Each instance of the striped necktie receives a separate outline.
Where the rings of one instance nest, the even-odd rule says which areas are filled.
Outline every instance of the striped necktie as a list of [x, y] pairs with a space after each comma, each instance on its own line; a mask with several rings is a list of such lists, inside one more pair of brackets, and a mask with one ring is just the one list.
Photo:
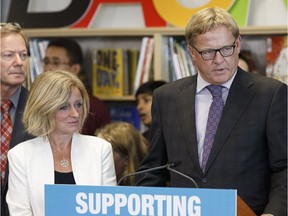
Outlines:
[[12, 134], [12, 122], [9, 114], [9, 110], [11, 106], [11, 101], [9, 100], [1, 100], [1, 111], [3, 116], [1, 124], [1, 174], [2, 186], [4, 186], [5, 173], [6, 169], [7, 161], [7, 154], [9, 147]]

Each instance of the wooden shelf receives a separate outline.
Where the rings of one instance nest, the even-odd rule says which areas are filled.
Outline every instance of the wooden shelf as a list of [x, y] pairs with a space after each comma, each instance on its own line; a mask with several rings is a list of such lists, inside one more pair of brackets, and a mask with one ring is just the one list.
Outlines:
[[135, 97], [132, 95], [129, 95], [125, 96], [121, 96], [123, 97], [115, 96], [96, 96], [102, 100], [109, 101], [129, 101], [133, 102], [135, 101]]
[[278, 35], [276, 34], [284, 35], [288, 33], [287, 30], [287, 26], [250, 26], [246, 27], [240, 28], [240, 34], [247, 35], [256, 35], [254, 36], [261, 35]]
[[[39, 38], [48, 37], [80, 37], [103, 36], [109, 36], [113, 37], [126, 36], [152, 36], [158, 34], [165, 36], [169, 35], [180, 36], [185, 34], [185, 28], [176, 28], [168, 27], [166, 28], [130, 28], [124, 29], [120, 28], [106, 29], [93, 29], [81, 28], [61, 29], [63, 28], [55, 29], [56, 28], [50, 29], [25, 29], [24, 32], [27, 37], [35, 37]], [[249, 26], [240, 28], [240, 33], [246, 35], [259, 35], [282, 34], [287, 34], [287, 26]]]
[[[109, 41], [118, 41], [118, 45], [122, 43], [124, 47], [131, 41], [138, 41], [140, 45], [142, 37], [149, 36], [154, 38], [154, 59], [153, 63], [154, 73], [154, 79], [157, 80], [164, 79], [168, 76], [165, 75], [166, 71], [164, 70], [163, 57], [164, 47], [165, 42], [169, 36], [179, 36], [184, 38], [185, 30], [184, 28], [165, 27], [166, 28], [152, 28], [126, 28], [96, 29], [78, 28], [74, 28], [66, 29], [68, 28], [38, 29], [24, 29], [25, 34], [28, 38], [42, 38], [65, 37], [71, 37], [78, 38], [82, 40], [93, 41], [93, 40], [98, 41], [98, 45], [103, 45], [103, 40], [106, 44], [108, 40], [108, 46], [118, 46], [113, 43], [109, 44]], [[287, 26], [249, 26], [245, 27], [240, 27], [240, 34], [244, 36], [254, 36], [277, 35], [287, 35]], [[101, 99], [108, 101], [134, 101], [135, 99], [133, 95], [132, 96], [114, 97], [102, 97]]]

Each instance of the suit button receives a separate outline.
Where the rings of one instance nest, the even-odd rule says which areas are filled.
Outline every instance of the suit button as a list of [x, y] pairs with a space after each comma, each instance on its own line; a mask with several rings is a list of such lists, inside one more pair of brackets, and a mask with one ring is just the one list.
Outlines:
[[202, 181], [202, 183], [207, 183], [208, 182], [207, 178], [203, 178]]

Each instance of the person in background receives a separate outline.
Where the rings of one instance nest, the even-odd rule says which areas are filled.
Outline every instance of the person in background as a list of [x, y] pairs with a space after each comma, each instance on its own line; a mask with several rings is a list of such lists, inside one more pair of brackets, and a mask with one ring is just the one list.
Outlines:
[[238, 66], [245, 71], [248, 72], [250, 71], [249, 65], [247, 60], [239, 54], [239, 59]]
[[[26, 72], [28, 65], [28, 53], [26, 40], [21, 27], [18, 23], [0, 23], [1, 39], [0, 37], [1, 56], [0, 60], [1, 66], [1, 77], [0, 75], [1, 83], [1, 123], [1, 216], [9, 216], [6, 200], [6, 195], [8, 187], [8, 178], [7, 151], [15, 146], [19, 143], [33, 137], [25, 131], [24, 127], [21, 121], [23, 112], [28, 94], [28, 90], [22, 86], [26, 79]], [[8, 109], [6, 115], [4, 110], [5, 104]]]
[[149, 130], [152, 120], [151, 112], [152, 96], [155, 89], [167, 83], [165, 82], [167, 81], [158, 80], [160, 81], [149, 81], [140, 85], [135, 94], [137, 108], [141, 121], [142, 122], [145, 127], [146, 125], [147, 130], [143, 132], [144, 137], [148, 140], [149, 140], [149, 136], [150, 130]]
[[239, 59], [238, 66], [244, 70], [244, 71], [248, 72], [257, 73], [257, 70], [254, 59], [253, 58], [251, 51], [247, 50], [241, 50], [239, 54]]
[[[125, 122], [112, 122], [97, 130], [95, 135], [106, 140], [111, 143], [113, 150], [113, 154], [115, 166], [117, 181], [119, 181], [122, 177], [135, 172], [139, 167], [141, 162], [145, 156], [147, 152], [147, 140], [142, 135], [132, 124]], [[132, 186], [134, 185], [134, 177], [131, 177], [124, 179], [121, 185]]]
[[[236, 189], [238, 194], [257, 215], [267, 215], [282, 216], [287, 215], [287, 85], [277, 80], [244, 71], [238, 66], [239, 54], [241, 47], [241, 38], [237, 24], [231, 15], [223, 9], [215, 7], [203, 9], [193, 14], [186, 27], [186, 39], [191, 57], [198, 70], [196, 75], [177, 80], [160, 87], [154, 91], [152, 105], [152, 119], [149, 150], [138, 171], [167, 164], [168, 162], [179, 162], [174, 169], [191, 177], [202, 188]], [[136, 176], [136, 186], [164, 186], [168, 179], [172, 187], [196, 187], [193, 182], [182, 176], [167, 170], [159, 172], [150, 172]]]
[[7, 194], [7, 199], [10, 215], [44, 215], [44, 184], [66, 184], [89, 185], [116, 185], [116, 178], [114, 165], [112, 148], [110, 143], [94, 136], [82, 135], [77, 132], [81, 129], [88, 114], [89, 106], [89, 98], [85, 87], [80, 79], [72, 73], [64, 71], [57, 70], [40, 74], [33, 82], [24, 112], [23, 117], [23, 122], [28, 132], [36, 137], [36, 138], [20, 143], [8, 152], [9, 170], [9, 186]]
[[[83, 61], [83, 56], [81, 48], [79, 44], [74, 40], [70, 38], [57, 38], [49, 42], [43, 61], [44, 71], [59, 69], [69, 71], [76, 75], [80, 78], [83, 77], [82, 67]], [[100, 127], [112, 121], [109, 108], [103, 101], [96, 97], [89, 94], [90, 106], [89, 115], [82, 129], [81, 133], [88, 135], [94, 135], [95, 130]], [[84, 78], [81, 80], [84, 81]]]

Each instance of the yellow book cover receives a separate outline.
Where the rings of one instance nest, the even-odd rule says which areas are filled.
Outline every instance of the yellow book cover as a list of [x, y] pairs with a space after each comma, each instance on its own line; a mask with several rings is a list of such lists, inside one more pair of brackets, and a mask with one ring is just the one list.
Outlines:
[[124, 88], [124, 76], [123, 53], [123, 49], [93, 49], [92, 52], [92, 61], [93, 65], [92, 78], [92, 90], [94, 96], [123, 96]]

